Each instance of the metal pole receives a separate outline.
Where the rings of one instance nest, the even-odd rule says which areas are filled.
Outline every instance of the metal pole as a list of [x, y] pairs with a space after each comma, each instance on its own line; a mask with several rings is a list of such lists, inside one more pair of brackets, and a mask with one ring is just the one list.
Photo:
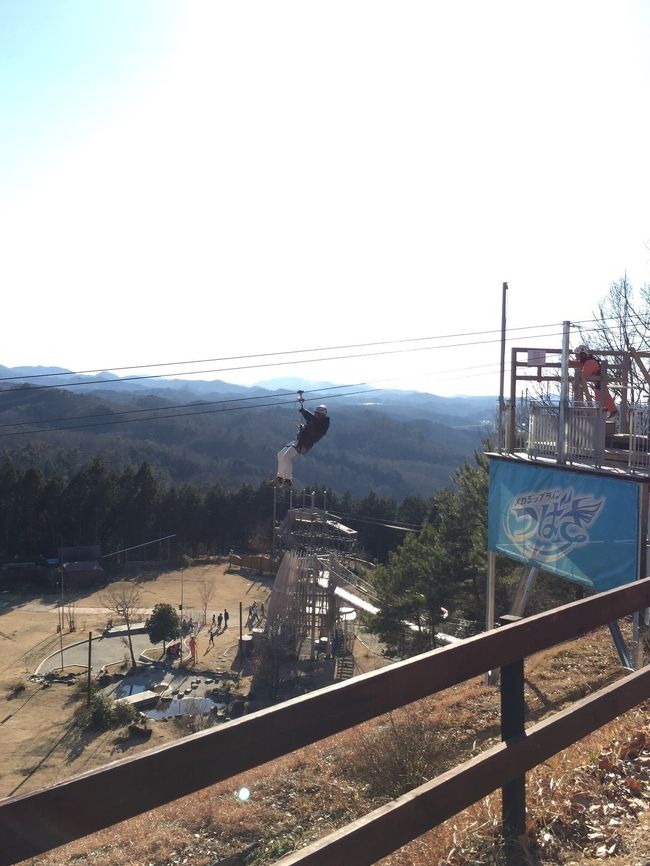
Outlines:
[[87, 706], [89, 706], [91, 697], [91, 664], [92, 642], [92, 632], [89, 632], [88, 639], [88, 661], [87, 684]]
[[558, 417], [557, 460], [558, 464], [562, 464], [566, 463], [566, 427], [568, 419], [568, 377], [570, 321], [563, 321], [563, 333], [561, 367], [561, 382], [560, 401]]
[[243, 636], [243, 604], [240, 600], [239, 605], [239, 634], [240, 668], [240, 674], [242, 670], [244, 664], [243, 653], [244, 655]]
[[503, 453], [504, 447], [505, 403], [504, 396], [505, 361], [506, 339], [506, 301], [508, 286], [507, 282], [503, 282], [502, 287], [502, 303], [501, 326], [501, 343], [500, 366], [499, 414], [498, 435], [499, 436], [498, 447], [499, 453]]
[[[310, 559], [311, 568], [310, 566], [308, 573], [311, 579], [308, 584], [310, 588], [311, 608], [311, 645], [310, 658], [313, 663], [316, 657], [315, 650], [316, 628], [316, 605], [317, 583], [317, 570], [315, 567], [315, 561], [313, 555]], [[306, 561], [303, 557], [303, 564]]]
[[61, 670], [62, 672], [64, 668], [63, 655], [63, 625], [64, 621], [63, 600], [63, 574], [61, 571], [61, 598], [59, 612], [60, 613], [59, 620], [60, 649]]
[[[487, 563], [486, 591], [485, 632], [495, 629], [495, 590], [496, 568], [496, 553], [492, 550], [488, 550]], [[484, 676], [484, 684], [489, 685], [493, 684], [493, 671], [488, 671]]]
[[272, 556], [275, 560], [276, 550], [276, 532], [277, 510], [277, 487], [274, 486], [273, 491], [273, 513], [272, 536]]
[[179, 669], [182, 668], [183, 654], [183, 601], [184, 579], [184, 567], [181, 570], [181, 598], [180, 605], [181, 623], [180, 646], [179, 665]]
[[517, 376], [517, 347], [511, 349], [511, 365], [510, 388], [510, 400], [508, 408], [508, 413], [509, 421], [507, 427], [507, 437], [506, 452], [513, 454], [516, 447], [516, 398]]
[[[637, 581], [648, 576], [647, 554], [648, 540], [648, 521], [650, 486], [646, 484], [639, 484], [639, 519], [637, 531], [638, 535], [637, 550]], [[644, 665], [644, 638], [648, 633], [648, 613], [650, 609], [646, 608], [644, 612], [635, 612], [633, 616], [633, 625], [631, 655], [631, 665], [634, 670], [639, 670]]]

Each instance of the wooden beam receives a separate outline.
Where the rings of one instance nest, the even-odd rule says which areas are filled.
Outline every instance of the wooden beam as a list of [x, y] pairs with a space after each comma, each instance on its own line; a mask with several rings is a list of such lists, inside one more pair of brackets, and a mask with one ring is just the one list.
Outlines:
[[650, 385], [650, 374], [637, 350], [631, 347], [627, 347], [631, 356], [641, 371], [647, 383]]

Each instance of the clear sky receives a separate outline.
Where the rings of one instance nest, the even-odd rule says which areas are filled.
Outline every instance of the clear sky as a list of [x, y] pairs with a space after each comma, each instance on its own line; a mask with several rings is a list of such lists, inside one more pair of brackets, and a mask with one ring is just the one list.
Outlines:
[[272, 357], [304, 363], [239, 371], [222, 369], [265, 360], [190, 364], [177, 370], [247, 384], [282, 374], [351, 384], [363, 381], [441, 393], [497, 393], [502, 281], [509, 281], [508, 321], [510, 328], [539, 326], [540, 339], [515, 339], [518, 345], [559, 345], [561, 320], [587, 320], [612, 281], [627, 272], [635, 287], [650, 281], [650, 57], [650, 3], [619, 0], [388, 2], [369, 0], [222, 3], [204, 0], [0, 0], [0, 278], [3, 318], [1, 365], [59, 365], [75, 370], [156, 364], [489, 331], [497, 333], [382, 347], [388, 351], [475, 341], [476, 345], [307, 363], [306, 358], [368, 352], [362, 349]]

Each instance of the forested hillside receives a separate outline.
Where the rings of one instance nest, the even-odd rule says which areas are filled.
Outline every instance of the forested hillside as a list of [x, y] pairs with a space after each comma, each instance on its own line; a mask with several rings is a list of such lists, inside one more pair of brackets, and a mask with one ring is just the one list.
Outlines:
[[[132, 552], [130, 559], [182, 559], [183, 555], [226, 554], [232, 547], [238, 551], [270, 551], [272, 540], [273, 487], [265, 482], [255, 487], [246, 484], [233, 491], [218, 485], [168, 485], [148, 463], [115, 473], [98, 456], [67, 480], [60, 473], [45, 473], [34, 467], [21, 471], [8, 456], [0, 462], [0, 563], [21, 560], [37, 561], [57, 555], [61, 546], [99, 544], [104, 555], [173, 535], [173, 539]], [[435, 500], [409, 497], [399, 503], [372, 493], [360, 499], [327, 491], [327, 508], [359, 532], [359, 552], [365, 557], [382, 560], [403, 541], [408, 529], [400, 530], [393, 524], [402, 523], [414, 529], [435, 515]], [[288, 495], [280, 495], [276, 504], [276, 518], [281, 521], [290, 505]], [[315, 506], [324, 505], [323, 490], [315, 492]]]
[[[221, 382], [126, 382], [108, 376], [108, 390], [95, 379], [62, 374], [25, 384], [13, 383], [17, 371], [1, 368], [5, 381], [0, 397], [0, 453], [10, 457], [18, 470], [34, 467], [69, 479], [97, 455], [116, 473], [147, 461], [164, 483], [203, 485], [218, 483], [233, 491], [245, 484], [257, 485], [275, 475], [277, 450], [294, 437], [300, 417], [292, 393], [229, 385]], [[332, 421], [329, 433], [310, 454], [295, 461], [295, 486], [325, 486], [337, 492], [363, 496], [371, 491], [398, 499], [411, 495], [426, 496], [448, 484], [451, 474], [476, 447], [489, 428], [494, 402], [491, 398], [442, 398], [424, 394], [366, 389], [362, 395], [322, 394], [312, 397], [312, 403], [327, 400]], [[82, 388], [56, 386], [67, 383], [85, 382]]]

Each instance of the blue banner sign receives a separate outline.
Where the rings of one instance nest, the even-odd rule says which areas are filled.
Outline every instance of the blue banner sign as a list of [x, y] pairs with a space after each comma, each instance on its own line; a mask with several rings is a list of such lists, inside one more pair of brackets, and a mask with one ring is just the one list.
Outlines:
[[488, 546], [492, 550], [601, 592], [637, 579], [640, 485], [631, 481], [491, 458], [490, 465], [488, 532]]

